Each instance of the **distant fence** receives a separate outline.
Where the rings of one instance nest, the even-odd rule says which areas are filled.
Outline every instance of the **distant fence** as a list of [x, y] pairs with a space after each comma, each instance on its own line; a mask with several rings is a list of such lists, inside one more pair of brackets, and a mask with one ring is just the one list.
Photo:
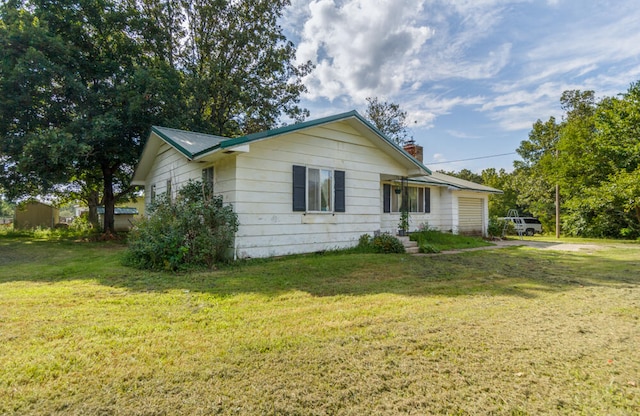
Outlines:
[[0, 225], [9, 225], [13, 223], [13, 218], [11, 217], [0, 217]]

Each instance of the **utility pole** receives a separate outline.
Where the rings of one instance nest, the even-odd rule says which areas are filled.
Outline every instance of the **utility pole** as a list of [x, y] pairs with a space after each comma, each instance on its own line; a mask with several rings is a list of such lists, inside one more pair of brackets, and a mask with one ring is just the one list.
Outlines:
[[556, 184], [555, 191], [555, 198], [556, 214], [555, 212], [556, 220], [556, 239], [560, 239], [560, 205], [559, 190], [559, 186], [560, 185]]
[[[555, 190], [555, 210], [556, 228], [556, 239], [560, 239], [560, 202], [559, 189], [559, 185], [560, 184], [556, 183]], [[556, 151], [556, 161], [558, 158], [559, 152], [557, 148]]]

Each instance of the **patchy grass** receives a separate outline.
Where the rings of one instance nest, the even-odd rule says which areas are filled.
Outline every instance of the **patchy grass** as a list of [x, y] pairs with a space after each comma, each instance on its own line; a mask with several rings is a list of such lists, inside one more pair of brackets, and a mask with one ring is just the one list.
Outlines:
[[640, 410], [640, 249], [637, 244], [585, 253], [542, 251], [523, 247], [432, 257], [332, 253], [244, 263], [213, 272], [178, 275], [134, 270], [121, 265], [122, 248], [115, 244], [34, 241], [22, 238], [2, 238], [0, 248], [0, 414], [62, 414], [67, 415], [128, 414], [224, 414], [510, 414], [638, 414]]
[[[640, 240], [610, 239], [580, 238], [582, 237], [571, 237], [561, 236], [560, 239], [556, 239], [554, 234], [544, 234], [542, 235], [538, 235], [531, 237], [524, 236], [523, 238], [527, 240], [551, 242], [576, 243], [577, 244], [586, 244], [613, 245], [630, 244], [632, 245], [640, 243]], [[520, 237], [511, 236], [512, 239], [516, 239]]]
[[478, 247], [491, 246], [492, 244], [479, 237], [474, 237], [441, 232], [434, 230], [423, 230], [425, 231], [414, 232], [410, 234], [410, 239], [418, 242], [419, 245], [427, 244], [437, 251], [443, 251], [463, 249], [474, 248]]

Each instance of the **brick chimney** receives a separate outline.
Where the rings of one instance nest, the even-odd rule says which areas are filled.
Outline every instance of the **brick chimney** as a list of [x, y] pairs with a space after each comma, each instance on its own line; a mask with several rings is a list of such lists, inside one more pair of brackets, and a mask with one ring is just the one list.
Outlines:
[[423, 147], [417, 144], [412, 140], [408, 142], [403, 146], [404, 150], [412, 156], [421, 163], [423, 163]]

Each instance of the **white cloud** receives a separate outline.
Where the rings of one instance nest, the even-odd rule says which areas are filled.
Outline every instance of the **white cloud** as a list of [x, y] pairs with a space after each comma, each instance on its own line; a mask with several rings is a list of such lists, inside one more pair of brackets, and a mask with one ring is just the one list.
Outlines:
[[[539, 118], [544, 119], [553, 116], [562, 117], [559, 100], [563, 91], [572, 89], [595, 90], [598, 97], [615, 95], [625, 90], [629, 83], [640, 76], [640, 65], [637, 60], [640, 55], [640, 33], [636, 30], [640, 23], [640, 18], [637, 11], [623, 8], [615, 12], [595, 15], [587, 12], [570, 15], [568, 9], [564, 26], [550, 30], [548, 34], [538, 38], [532, 37], [528, 40], [530, 47], [513, 56], [516, 71], [507, 78], [493, 84], [490, 88], [494, 94], [487, 94], [488, 100], [479, 108], [505, 132], [531, 128], [532, 123]], [[563, 4], [557, 3], [552, 6], [563, 7]]]
[[[310, 92], [304, 99], [314, 111], [313, 117], [365, 106], [365, 98], [371, 96], [398, 103], [408, 114], [407, 118], [411, 127], [422, 130], [432, 128], [457, 139], [474, 138], [478, 128], [455, 114], [476, 110], [473, 121], [482, 123], [483, 140], [467, 140], [482, 143], [488, 153], [501, 153], [504, 148], [494, 150], [487, 147], [489, 140], [523, 140], [522, 130], [529, 130], [535, 120], [562, 115], [559, 98], [566, 89], [593, 89], [598, 97], [609, 96], [625, 91], [629, 83], [640, 78], [640, 14], [634, 1], [616, 3], [615, 7], [604, 9], [601, 4], [556, 0], [538, 2], [531, 0], [292, 0], [292, 6], [285, 16], [298, 43], [298, 61], [312, 60], [318, 66], [305, 81]], [[438, 127], [438, 117], [448, 114], [446, 127]], [[441, 151], [452, 159], [459, 159], [455, 152]]]
[[[332, 102], [343, 97], [354, 106], [364, 105], [366, 97], [375, 96], [400, 103], [421, 126], [430, 125], [438, 115], [445, 114], [457, 105], [477, 104], [478, 100], [458, 97], [441, 100], [425, 97], [425, 90], [437, 81], [454, 79], [467, 80], [488, 79], [497, 75], [509, 62], [512, 45], [508, 42], [501, 42], [481, 54], [471, 55], [468, 50], [491, 32], [491, 28], [501, 22], [503, 9], [500, 5], [503, 1], [467, 1], [445, 2], [421, 0], [317, 0], [306, 4], [301, 0], [294, 1], [286, 17], [290, 21], [298, 19], [299, 34], [298, 55], [299, 62], [311, 60], [317, 67], [304, 81], [309, 91], [305, 99], [313, 101], [326, 99]], [[421, 104], [413, 96], [423, 95]]]
[[446, 133], [451, 136], [454, 137], [462, 139], [480, 139], [483, 137], [477, 135], [469, 134], [465, 132], [456, 130], [448, 129], [450, 130], [446, 130]]
[[305, 81], [309, 89], [308, 98], [314, 99], [322, 97], [332, 100], [342, 95], [349, 95], [355, 103], [361, 103], [369, 96], [390, 95], [400, 90], [405, 83], [414, 81], [407, 76], [419, 68], [420, 60], [416, 58], [427, 40], [433, 35], [432, 29], [415, 20], [422, 12], [422, 0], [352, 0], [341, 2], [330, 0], [316, 0], [309, 4], [309, 16], [304, 25], [298, 49], [298, 61], [303, 62], [310, 60], [316, 64], [316, 69]]

